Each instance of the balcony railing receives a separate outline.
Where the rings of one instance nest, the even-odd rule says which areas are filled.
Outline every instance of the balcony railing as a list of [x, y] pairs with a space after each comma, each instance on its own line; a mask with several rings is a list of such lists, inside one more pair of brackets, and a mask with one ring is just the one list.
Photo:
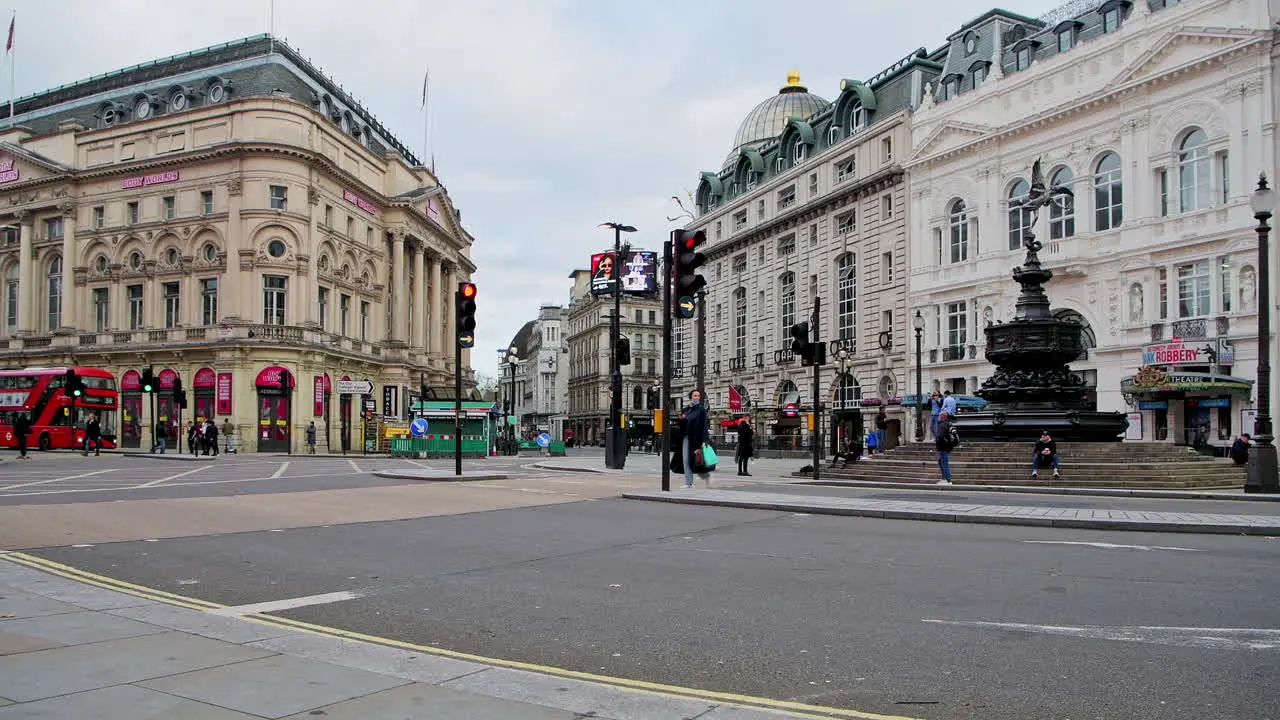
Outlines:
[[952, 361], [965, 359], [966, 354], [966, 350], [965, 346], [962, 345], [958, 346], [951, 346], [942, 348], [942, 361]]

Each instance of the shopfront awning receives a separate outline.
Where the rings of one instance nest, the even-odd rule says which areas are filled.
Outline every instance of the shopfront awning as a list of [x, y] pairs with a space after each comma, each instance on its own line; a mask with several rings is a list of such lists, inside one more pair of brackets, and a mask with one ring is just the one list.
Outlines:
[[1249, 398], [1252, 394], [1254, 381], [1243, 378], [1208, 373], [1172, 372], [1146, 365], [1134, 376], [1123, 378], [1121, 382], [1121, 390], [1124, 395], [1139, 398], [1174, 395], [1236, 395]]

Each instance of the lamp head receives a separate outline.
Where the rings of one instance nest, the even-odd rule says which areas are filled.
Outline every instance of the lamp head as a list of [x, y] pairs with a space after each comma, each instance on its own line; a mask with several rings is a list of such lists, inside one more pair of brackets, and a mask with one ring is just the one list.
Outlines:
[[1273, 212], [1276, 203], [1274, 190], [1270, 188], [1265, 173], [1262, 173], [1259, 178], [1257, 187], [1250, 198], [1250, 204], [1255, 216], [1262, 215], [1269, 215]]
[[913, 328], [918, 331], [922, 331], [925, 326], [925, 320], [922, 316], [921, 312], [917, 310], [912, 321]]

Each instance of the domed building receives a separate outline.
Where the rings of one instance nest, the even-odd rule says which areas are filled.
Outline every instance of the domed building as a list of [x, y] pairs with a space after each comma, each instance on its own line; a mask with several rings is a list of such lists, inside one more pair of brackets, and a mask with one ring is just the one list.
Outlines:
[[750, 111], [742, 122], [735, 137], [734, 144], [726, 162], [735, 162], [741, 149], [749, 146], [758, 150], [764, 145], [780, 136], [790, 119], [805, 120], [827, 108], [830, 103], [822, 97], [808, 92], [807, 88], [801, 85], [799, 72], [792, 71], [788, 74], [787, 85], [781, 88], [778, 94], [763, 101]]
[[[814, 407], [810, 369], [800, 366], [790, 351], [790, 327], [806, 320], [826, 354], [818, 401], [831, 411], [822, 422], [820, 436], [837, 447], [862, 434], [878, 406], [888, 406], [890, 445], [905, 437], [910, 413], [901, 405], [909, 377], [906, 278], [905, 174], [899, 164], [908, 147], [910, 111], [920, 103], [925, 85], [935, 81], [942, 67], [921, 48], [868, 80], [843, 79], [834, 102], [810, 92], [793, 71], [779, 92], [756, 105], [745, 115], [721, 170], [702, 172], [696, 195], [696, 218], [687, 229], [707, 232], [706, 293], [699, 301], [705, 322], [678, 324], [672, 339], [679, 398], [695, 387], [705, 389], [712, 414], [721, 422], [749, 414], [762, 440], [756, 444], [763, 455], [811, 452], [813, 433], [804, 427], [804, 409]], [[705, 325], [706, 339], [700, 345], [694, 331]], [[815, 328], [812, 309], [821, 300]], [[705, 347], [705, 357], [695, 357], [698, 346]]]

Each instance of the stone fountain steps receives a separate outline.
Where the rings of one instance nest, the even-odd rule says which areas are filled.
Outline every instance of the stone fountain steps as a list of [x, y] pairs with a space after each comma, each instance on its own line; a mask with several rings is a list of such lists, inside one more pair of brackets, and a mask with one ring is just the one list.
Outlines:
[[[1125, 464], [1137, 462], [1214, 463], [1220, 460], [1189, 451], [1187, 447], [1155, 443], [1058, 443], [1058, 453], [1063, 461]], [[1034, 443], [963, 443], [952, 452], [952, 463], [972, 459], [978, 460], [1023, 461], [1029, 463], [1034, 449]], [[881, 454], [877, 459], [889, 460], [906, 459], [935, 459], [937, 454], [932, 442], [903, 445]]]
[[[1063, 457], [1062, 464], [1064, 472], [1069, 468], [1074, 475], [1130, 477], [1167, 476], [1204, 476], [1237, 469], [1243, 474], [1245, 466], [1237, 466], [1229, 461], [1208, 459], [1208, 462], [1183, 463], [1179, 462], [1108, 463], [1069, 461]], [[833, 466], [831, 472], [863, 470], [885, 472], [908, 472], [922, 466], [936, 469], [936, 456], [926, 459], [868, 459], [842, 468]], [[953, 456], [951, 463], [952, 471], [1004, 473], [1008, 469], [1017, 469], [1020, 474], [1029, 474], [1031, 470], [1031, 459], [1027, 457], [1005, 460], [978, 460], [972, 459], [958, 460]], [[1040, 473], [1052, 472], [1051, 468]]]
[[[986, 477], [970, 476], [953, 468], [952, 482], [956, 485], [991, 486], [1061, 487], [1118, 489], [1140, 489], [1155, 490], [1166, 489], [1191, 490], [1241, 488], [1244, 483], [1243, 475], [1238, 479], [1150, 480], [1114, 479], [1110, 478], [1082, 480], [1073, 475], [1057, 478], [1042, 473], [1039, 478], [1030, 478], [1027, 473], [996, 477]], [[857, 481], [871, 481], [883, 483], [899, 483], [905, 485], [927, 485], [936, 484], [940, 476], [935, 466], [929, 475], [896, 476], [879, 474], [862, 476], [839, 475], [839, 471], [824, 470], [821, 480], [810, 484], [837, 486], [857, 486]], [[796, 473], [797, 477], [807, 477], [810, 475]]]

